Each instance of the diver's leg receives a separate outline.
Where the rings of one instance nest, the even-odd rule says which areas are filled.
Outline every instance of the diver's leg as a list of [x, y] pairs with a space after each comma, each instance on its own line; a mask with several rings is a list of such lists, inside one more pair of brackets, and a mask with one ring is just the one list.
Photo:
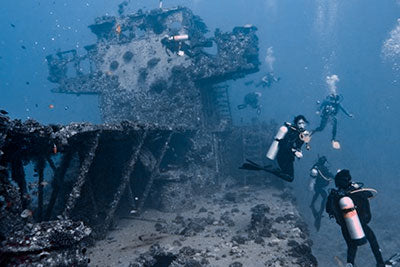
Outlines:
[[337, 121], [336, 117], [333, 116], [332, 119], [332, 140], [336, 140], [337, 128]]
[[294, 171], [293, 162], [292, 158], [285, 153], [283, 152], [278, 151], [277, 160], [280, 170], [284, 175], [285, 173], [285, 177], [280, 176], [280, 178], [290, 182], [293, 181], [294, 177]]
[[317, 199], [319, 194], [317, 190], [314, 189], [314, 193], [315, 192], [312, 199], [310, 206], [310, 207], [314, 207], [315, 202]]
[[371, 228], [367, 225], [363, 225], [363, 229], [366, 235], [366, 237], [369, 243], [378, 265], [384, 263], [382, 255], [375, 235]]
[[322, 116], [321, 119], [320, 125], [315, 129], [312, 132], [313, 135], [315, 132], [319, 132], [323, 130], [325, 129], [323, 128], [325, 128], [328, 121], [328, 118], [330, 117], [326, 116]]
[[288, 175], [293, 177], [294, 176], [294, 172], [293, 161], [290, 159], [286, 157], [280, 157], [278, 156], [277, 158], [278, 164], [283, 173], [287, 174]]
[[241, 104], [236, 107], [240, 110], [241, 109], [243, 109], [247, 107], [247, 104]]
[[321, 187], [320, 194], [322, 198], [321, 205], [319, 213], [321, 216], [323, 212], [326, 205], [327, 199], [327, 192], [323, 189]]
[[347, 246], [347, 263], [350, 263], [354, 265], [355, 258], [357, 250], [357, 245], [354, 244], [351, 239], [347, 229], [346, 226], [341, 226], [341, 228], [342, 234], [346, 242]]
[[318, 215], [318, 214], [314, 204], [315, 204], [315, 202], [317, 199], [319, 195], [319, 193], [314, 189], [315, 192], [312, 199], [310, 206], [312, 213], [315, 219]]

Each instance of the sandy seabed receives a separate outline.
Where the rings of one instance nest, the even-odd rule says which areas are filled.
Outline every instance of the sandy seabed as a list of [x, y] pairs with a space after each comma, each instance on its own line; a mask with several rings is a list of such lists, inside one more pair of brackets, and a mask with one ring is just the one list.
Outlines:
[[[196, 201], [194, 209], [177, 213], [163, 212], [149, 209], [142, 213], [140, 217], [123, 218], [119, 221], [114, 230], [110, 231], [105, 239], [97, 242], [93, 248], [89, 248], [90, 266], [169, 266], [144, 263], [146, 257], [150, 259], [161, 250], [164, 255], [175, 255], [180, 258], [191, 259], [184, 264], [175, 259], [173, 266], [298, 266], [314, 266], [312, 262], [311, 247], [312, 243], [309, 237], [307, 227], [300, 216], [289, 189], [280, 190], [274, 187], [260, 186], [255, 186], [233, 188], [205, 197], [199, 197]], [[264, 224], [250, 234], [251, 224], [262, 217]], [[264, 210], [266, 214], [256, 214], [255, 206]]]

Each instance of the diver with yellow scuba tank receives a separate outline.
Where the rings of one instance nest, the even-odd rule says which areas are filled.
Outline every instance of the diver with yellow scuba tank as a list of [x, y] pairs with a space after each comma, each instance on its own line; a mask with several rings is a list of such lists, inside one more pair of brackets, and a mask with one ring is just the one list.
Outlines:
[[363, 188], [363, 183], [355, 183], [351, 181], [352, 178], [349, 170], [343, 169], [336, 174], [335, 179], [335, 185], [338, 189], [332, 189], [329, 194], [326, 206], [326, 212], [329, 214], [330, 218], [335, 218], [336, 221], [341, 227], [342, 234], [347, 244], [347, 266], [350, 267], [354, 265], [357, 247], [369, 242], [377, 263], [377, 267], [392, 266], [400, 260], [400, 255], [398, 252], [388, 260], [384, 261], [375, 235], [371, 228], [368, 225], [372, 217], [370, 209], [369, 199], [376, 195], [376, 190], [369, 188]]

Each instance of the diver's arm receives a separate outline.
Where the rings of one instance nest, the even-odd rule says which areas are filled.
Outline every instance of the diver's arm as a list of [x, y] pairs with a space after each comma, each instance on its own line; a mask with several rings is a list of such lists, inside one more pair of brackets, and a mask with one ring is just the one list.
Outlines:
[[303, 157], [303, 153], [302, 153], [301, 149], [297, 148], [292, 148], [292, 151], [295, 157], [299, 159]]
[[340, 104], [339, 103], [339, 108], [349, 117], [353, 117], [353, 114], [351, 114]]
[[330, 218], [333, 218], [334, 217], [333, 206], [332, 208], [333, 204], [333, 200], [334, 201], [332, 193], [330, 193], [326, 202], [325, 210], [329, 215]]

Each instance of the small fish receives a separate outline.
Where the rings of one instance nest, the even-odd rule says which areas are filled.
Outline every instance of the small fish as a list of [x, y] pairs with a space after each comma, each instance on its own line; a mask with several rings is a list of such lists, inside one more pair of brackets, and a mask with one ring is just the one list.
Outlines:
[[117, 25], [116, 29], [115, 30], [118, 35], [121, 34], [122, 31], [121, 26], [122, 25]]
[[53, 103], [52, 105], [51, 103], [49, 106], [50, 109], [53, 109], [54, 107]]
[[28, 81], [27, 80], [26, 85], [30, 85], [30, 82]]
[[10, 26], [14, 28], [15, 28], [15, 25], [12, 23], [10, 23]]
[[0, 110], [0, 113], [4, 115], [7, 115], [8, 113], [8, 112], [4, 110]]
[[47, 186], [49, 183], [45, 181], [44, 181], [40, 183], [42, 186]]
[[26, 48], [26, 46], [22, 45], [21, 48], [25, 50]]
[[57, 154], [58, 150], [56, 144], [53, 144], [53, 153], [56, 154]]

